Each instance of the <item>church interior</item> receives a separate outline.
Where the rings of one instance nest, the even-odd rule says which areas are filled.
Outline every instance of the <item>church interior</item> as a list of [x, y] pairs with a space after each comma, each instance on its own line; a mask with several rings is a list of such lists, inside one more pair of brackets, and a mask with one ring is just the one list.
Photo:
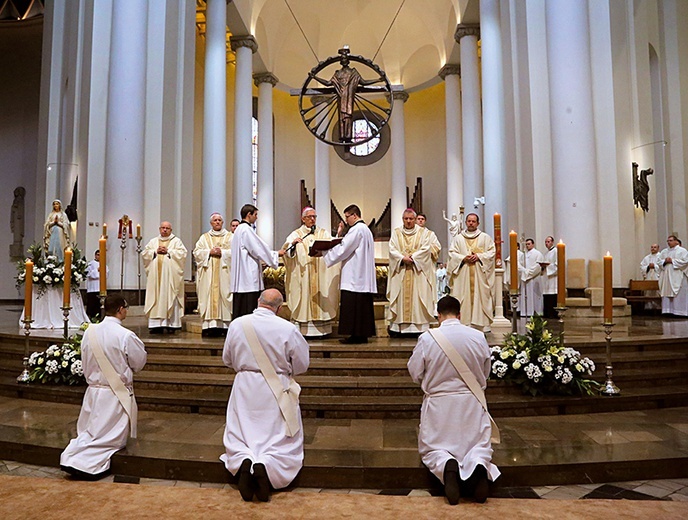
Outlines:
[[[0, 496], [30, 509], [32, 494], [48, 493], [39, 480], [23, 486], [2, 474], [25, 474], [69, 485], [59, 473], [59, 454], [74, 433], [85, 387], [17, 383], [24, 356], [61, 341], [62, 311], [55, 305], [58, 326], [27, 331], [21, 323], [24, 296], [15, 276], [31, 245], [44, 243], [46, 219], [57, 199], [67, 211], [72, 240], [88, 260], [106, 237], [108, 292], [122, 292], [133, 305], [127, 324], [145, 342], [149, 363], [135, 378], [140, 434], [112, 459], [113, 482], [230, 489], [229, 500], [207, 494], [204, 504], [219, 508], [240, 504], [235, 484], [220, 461], [224, 416], [235, 373], [222, 364], [223, 339], [202, 337], [196, 306], [195, 266], [189, 254], [184, 268], [186, 317], [179, 335], [150, 335], [142, 305], [141, 248], [166, 220], [190, 251], [216, 211], [229, 223], [246, 203], [258, 206], [257, 234], [275, 250], [300, 223], [302, 207], [313, 206], [321, 227], [335, 231], [347, 205], [357, 204], [374, 236], [379, 292], [375, 303], [377, 336], [366, 345], [341, 345], [336, 338], [309, 340], [311, 367], [299, 380], [305, 437], [305, 462], [295, 482], [269, 505], [296, 508], [304, 518], [328, 511], [341, 515], [441, 515], [441, 484], [420, 462], [417, 438], [422, 392], [405, 369], [416, 340], [388, 336], [385, 291], [390, 235], [407, 207], [425, 214], [442, 247], [439, 261], [446, 262], [454, 220], [475, 212], [485, 233], [501, 236], [501, 256], [509, 257], [509, 230], [543, 248], [546, 237], [566, 243], [568, 311], [549, 325], [565, 342], [595, 362], [594, 380], [605, 384], [611, 366], [619, 395], [531, 396], [502, 381], [489, 381], [486, 400], [503, 436], [492, 457], [503, 473], [493, 486], [484, 516], [600, 517], [614, 510], [620, 517], [685, 518], [688, 481], [688, 319], [646, 311], [639, 264], [653, 243], [664, 244], [667, 236], [688, 237], [688, 31], [688, 2], [677, 0], [141, 0], [0, 0], [0, 157], [5, 228], [0, 245]], [[363, 79], [383, 78], [354, 104], [351, 129], [337, 124], [332, 114], [343, 109], [314, 86], [313, 77], [331, 78], [345, 52]], [[602, 259], [613, 257], [614, 332], [602, 326]], [[508, 287], [498, 312], [503, 321], [485, 336], [492, 347], [513, 329], [524, 332], [525, 319], [510, 319]], [[284, 266], [264, 273], [266, 285], [284, 290]], [[300, 493], [325, 494], [312, 500], [312, 509], [298, 510]], [[336, 145], [343, 132], [352, 131], [359, 146]], [[561, 498], [561, 506], [539, 506], [539, 498]], [[607, 499], [650, 500], [614, 507]], [[576, 506], [579, 498], [599, 499], [599, 505]], [[199, 495], [168, 499], [195, 505]], [[340, 491], [358, 496], [337, 504]]]

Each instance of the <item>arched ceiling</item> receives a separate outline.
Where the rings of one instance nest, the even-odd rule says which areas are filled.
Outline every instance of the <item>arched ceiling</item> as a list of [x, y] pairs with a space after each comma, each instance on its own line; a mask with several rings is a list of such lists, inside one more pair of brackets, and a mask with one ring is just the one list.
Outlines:
[[321, 60], [334, 55], [344, 45], [349, 45], [352, 53], [371, 59], [380, 49], [375, 61], [386, 73], [393, 84], [402, 84], [406, 90], [417, 90], [440, 81], [437, 74], [443, 64], [459, 62], [458, 46], [453, 37], [458, 23], [477, 23], [477, 12], [478, 0], [235, 0], [228, 5], [228, 27], [234, 35], [252, 34], [258, 42], [258, 52], [254, 57], [254, 71], [259, 72], [270, 72], [278, 77], [282, 88], [300, 88], [309, 70]]

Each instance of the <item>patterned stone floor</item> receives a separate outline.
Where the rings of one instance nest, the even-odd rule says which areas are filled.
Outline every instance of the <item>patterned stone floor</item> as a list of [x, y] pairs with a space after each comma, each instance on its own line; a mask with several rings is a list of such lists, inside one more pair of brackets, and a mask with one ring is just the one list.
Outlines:
[[[538, 498], [552, 500], [593, 499], [659, 500], [688, 501], [688, 479], [636, 481], [581, 485], [501, 488], [490, 496], [496, 498]], [[32, 465], [3, 460], [0, 463], [0, 474], [12, 476], [25, 476], [52, 479], [69, 479], [59, 468]], [[234, 485], [217, 483], [202, 483], [189, 481], [123, 477], [112, 474], [101, 481], [128, 484], [196, 488], [228, 488], [237, 489]], [[422, 489], [396, 489], [392, 490], [295, 488], [286, 492], [295, 493], [366, 494], [408, 496], [431, 496], [431, 491]]]

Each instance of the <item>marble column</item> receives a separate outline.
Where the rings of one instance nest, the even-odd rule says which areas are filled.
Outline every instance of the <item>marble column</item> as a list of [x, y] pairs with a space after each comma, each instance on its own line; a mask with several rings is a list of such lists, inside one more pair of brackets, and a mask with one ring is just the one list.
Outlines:
[[[316, 138], [314, 150], [315, 186], [315, 195], [313, 203], [315, 207], [317, 218], [317, 225], [329, 231], [332, 231], [331, 206], [330, 175], [330, 150], [331, 146], [323, 142]], [[327, 101], [328, 96], [322, 95], [311, 96], [311, 102], [314, 106]], [[319, 118], [324, 118], [326, 114], [322, 114]]]
[[233, 192], [233, 205], [231, 210], [233, 217], [238, 218], [241, 207], [245, 204], [253, 204], [252, 153], [252, 56], [258, 49], [256, 41], [252, 35], [244, 35], [242, 36], [232, 36], [230, 40], [231, 48], [236, 54], [235, 97]]
[[402, 90], [398, 92], [393, 92], [394, 104], [390, 121], [392, 164], [391, 187], [391, 228], [393, 229], [402, 225], [403, 223], [402, 215], [407, 206], [405, 140], [404, 105], [410, 95]]
[[[499, 4], [497, 0], [480, 0], [480, 21], [482, 64], [482, 85], [483, 101], [482, 105], [483, 121], [483, 152], [485, 200], [484, 215], [491, 215], [498, 213], [507, 215], [504, 229], [508, 229], [510, 224], [505, 192], [506, 167], [505, 160], [505, 131], [503, 69], [502, 44], [501, 37]], [[493, 234], [491, 219], [484, 219], [482, 226], [488, 233]]]
[[273, 88], [278, 82], [277, 76], [267, 72], [254, 75], [254, 82], [258, 89], [258, 139], [257, 206], [260, 211], [260, 217], [256, 223], [258, 233], [271, 247], [275, 246], [274, 238], [275, 222], [274, 172], [273, 155]]
[[572, 258], [599, 258], [601, 253], [598, 236], [597, 186], [596, 182], [597, 172], [593, 117], [592, 81], [587, 2], [572, 2], [565, 0], [549, 0], [546, 4], [547, 48], [549, 70], [554, 198], [554, 228], [567, 244], [567, 257]]
[[[453, 212], [459, 216], [459, 206], [464, 205], [464, 179], [462, 157], [462, 112], [460, 86], [461, 74], [461, 66], [454, 64], [447, 64], [437, 73], [445, 82], [445, 114], [446, 136], [446, 189], [447, 202], [446, 213], [449, 218]], [[447, 246], [451, 245], [452, 238], [451, 231], [447, 230]]]
[[226, 120], [226, 65], [227, 61], [226, 38], [226, 0], [207, 0], [204, 85], [203, 154], [202, 177], [202, 219], [205, 224], [213, 211], [226, 215], [226, 180], [227, 175], [226, 154], [227, 127]]
[[[111, 274], [108, 286], [119, 289], [121, 257], [115, 246], [118, 220], [125, 214], [135, 222], [140, 222], [143, 215], [144, 187], [144, 160], [147, 24], [147, 9], [142, 7], [140, 2], [124, 1], [113, 3], [109, 80], [108, 87], [107, 129], [105, 163], [105, 193], [104, 208], [105, 220], [110, 226], [110, 254], [107, 259]], [[130, 240], [124, 254], [124, 288], [136, 288], [136, 255], [134, 249], [134, 242]]]
[[485, 221], [482, 204], [477, 208], [472, 209], [474, 198], [485, 196], [483, 177], [482, 119], [481, 110], [480, 75], [477, 44], [480, 34], [479, 25], [458, 25], [455, 34], [455, 40], [460, 44], [461, 66], [461, 111], [462, 143], [463, 183], [463, 198], [465, 206], [479, 215], [481, 222]]

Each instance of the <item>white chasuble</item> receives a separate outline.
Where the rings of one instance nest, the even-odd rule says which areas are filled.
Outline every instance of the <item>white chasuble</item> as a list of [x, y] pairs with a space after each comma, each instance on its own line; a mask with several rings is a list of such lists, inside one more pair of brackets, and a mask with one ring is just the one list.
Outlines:
[[[421, 332], [429, 328], [429, 323], [433, 322], [437, 300], [435, 263], [440, 251], [433, 232], [416, 225], [411, 230], [400, 227], [394, 230], [389, 245], [389, 263], [387, 297], [389, 301], [388, 320], [390, 324], [390, 330], [397, 332]], [[410, 264], [403, 262], [403, 257], [409, 257], [414, 261]]]
[[[184, 314], [184, 265], [187, 255], [187, 250], [180, 239], [172, 233], [169, 237], [158, 236], [147, 243], [141, 254], [147, 277], [146, 288], [145, 306], [144, 311], [148, 317], [150, 326], [164, 326], [177, 328], [181, 327], [181, 318]], [[166, 255], [157, 255], [158, 247], [166, 247], [168, 252]]]
[[[199, 313], [203, 322], [203, 328], [226, 328], [231, 317], [230, 269], [231, 265], [231, 246], [233, 234], [224, 228], [219, 231], [210, 231], [202, 235], [197, 242], [193, 252], [197, 268], [197, 274], [196, 279]], [[210, 256], [210, 251], [216, 247], [221, 248], [221, 257]]]

